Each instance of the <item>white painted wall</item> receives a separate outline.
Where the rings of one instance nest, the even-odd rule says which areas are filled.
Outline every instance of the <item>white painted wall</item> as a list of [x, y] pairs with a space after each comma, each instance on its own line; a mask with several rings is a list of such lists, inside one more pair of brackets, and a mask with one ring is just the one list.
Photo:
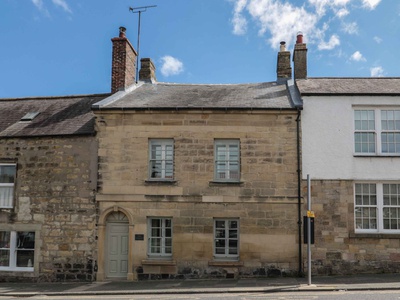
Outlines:
[[354, 113], [353, 106], [358, 105], [369, 106], [377, 108], [381, 106], [396, 106], [400, 110], [400, 97], [368, 97], [364, 96], [344, 97], [337, 96], [331, 97], [324, 96], [322, 97], [303, 97], [303, 108], [301, 121], [302, 131], [302, 168], [303, 180], [309, 174], [312, 179], [340, 179], [373, 180], [400, 180], [400, 156], [396, 157], [354, 157]]

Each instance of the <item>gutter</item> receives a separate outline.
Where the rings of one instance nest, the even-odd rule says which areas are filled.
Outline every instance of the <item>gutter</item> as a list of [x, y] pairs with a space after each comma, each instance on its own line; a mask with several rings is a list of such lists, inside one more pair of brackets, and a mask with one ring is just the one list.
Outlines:
[[296, 126], [297, 152], [297, 192], [298, 203], [297, 207], [298, 219], [297, 223], [298, 225], [298, 276], [301, 277], [303, 276], [302, 260], [302, 227], [301, 204], [301, 146], [300, 129], [301, 111], [303, 108], [303, 104], [301, 96], [295, 80], [291, 79], [287, 81], [287, 86], [292, 104], [297, 110]]
[[335, 96], [333, 97], [341, 96], [365, 96], [374, 97], [387, 96], [391, 96], [395, 97], [400, 96], [400, 93], [396, 92], [390, 93], [392, 92], [380, 92], [374, 93], [362, 92], [358, 93], [350, 92], [336, 92], [338, 93], [332, 92], [304, 92], [303, 91], [302, 96]]
[[298, 227], [298, 265], [298, 276], [301, 277], [303, 276], [302, 263], [302, 233], [301, 235], [302, 229], [301, 206], [301, 168], [300, 145], [300, 125], [301, 111], [299, 108], [296, 120], [297, 126], [297, 167], [298, 195], [297, 194], [298, 200], [298, 223], [297, 221]]
[[92, 110], [115, 111], [172, 111], [170, 110], [176, 111], [181, 110], [185, 111], [192, 110], [213, 110], [226, 111], [230, 110], [241, 111], [248, 111], [246, 110], [255, 111], [269, 110], [276, 111], [296, 111], [296, 108], [288, 107], [283, 108], [281, 107], [223, 107], [206, 107], [194, 106], [178, 107], [180, 106], [172, 107], [115, 107], [106, 107], [108, 106], [103, 107], [96, 105], [97, 106], [92, 106]]

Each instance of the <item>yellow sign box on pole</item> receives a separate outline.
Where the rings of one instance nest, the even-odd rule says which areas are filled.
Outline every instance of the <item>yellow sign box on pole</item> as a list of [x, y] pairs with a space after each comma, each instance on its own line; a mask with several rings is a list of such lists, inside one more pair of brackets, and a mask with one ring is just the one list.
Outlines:
[[307, 213], [307, 217], [312, 218], [316, 217], [315, 216], [314, 211], [312, 211], [308, 210]]

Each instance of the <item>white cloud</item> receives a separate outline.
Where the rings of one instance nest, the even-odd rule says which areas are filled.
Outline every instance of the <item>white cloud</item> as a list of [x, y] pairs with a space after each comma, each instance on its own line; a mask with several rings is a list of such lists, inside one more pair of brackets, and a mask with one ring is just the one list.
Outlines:
[[[62, 8], [65, 12], [72, 13], [72, 11], [65, 0], [52, 0], [53, 4]], [[47, 16], [51, 16], [50, 15], [48, 11], [45, 7], [43, 0], [31, 0], [34, 5], [41, 11], [44, 12]]]
[[161, 72], [163, 75], [167, 77], [172, 75], [176, 75], [182, 72], [183, 72], [183, 63], [179, 60], [178, 59], [168, 55], [165, 56], [161, 58], [162, 63]]
[[43, 8], [43, 1], [41, 0], [32, 0], [32, 3], [40, 10], [44, 9]]
[[268, 31], [272, 34], [268, 40], [272, 48], [278, 49], [280, 41], [286, 41], [288, 45], [295, 40], [297, 31], [301, 30], [307, 37], [307, 33], [312, 31], [315, 27], [318, 20], [314, 14], [309, 13], [302, 7], [296, 7], [286, 2], [285, 3], [274, 0], [249, 0], [246, 8], [249, 13], [257, 22], [259, 26], [259, 34], [262, 35]]
[[72, 12], [67, 3], [65, 0], [52, 0], [53, 3], [57, 6], [59, 6], [65, 10], [63, 11], [69, 12], [67, 13], [72, 13]]
[[342, 26], [342, 30], [347, 33], [350, 34], [357, 34], [358, 32], [358, 26], [356, 22], [351, 22], [353, 23], [343, 23]]
[[338, 36], [334, 34], [334, 36], [333, 34], [328, 42], [326, 42], [322, 41], [318, 46], [318, 49], [321, 50], [331, 50], [335, 48], [336, 46], [340, 45], [340, 40]]
[[326, 11], [329, 9], [331, 9], [336, 13], [340, 12], [341, 17], [346, 10], [345, 7], [351, 0], [308, 0], [309, 3], [315, 7], [317, 15], [321, 16], [325, 15]]
[[[320, 44], [319, 49], [327, 50], [332, 49], [341, 43], [338, 34], [333, 35], [328, 43], [324, 42], [326, 33], [329, 27], [328, 25], [333, 19], [342, 18], [349, 14], [347, 7], [351, 2], [357, 0], [314, 0], [302, 1], [303, 4], [298, 4], [300, 1], [262, 0], [228, 0], [234, 4], [232, 22], [234, 34], [245, 34], [251, 19], [258, 27], [260, 36], [268, 36], [268, 42], [272, 48], [278, 49], [280, 41], [286, 41], [288, 48], [296, 39], [296, 33], [301, 30], [309, 43]], [[356, 33], [358, 29], [356, 23], [348, 23], [344, 28], [345, 31], [352, 34]], [[321, 24], [322, 20], [329, 10], [329, 16], [334, 15], [334, 17], [326, 17], [327, 23]]]
[[366, 60], [363, 56], [359, 51], [354, 52], [351, 56], [350, 59], [350, 60], [359, 61], [366, 61]]
[[378, 67], [374, 67], [370, 68], [370, 71], [371, 77], [383, 77], [384, 75], [384, 71], [382, 67], [380, 66], [376, 66]]
[[379, 36], [374, 36], [374, 38], [373, 38], [376, 43], [380, 44], [382, 42], [382, 38], [378, 37]]
[[247, 21], [242, 14], [241, 14], [247, 3], [247, 0], [238, 0], [235, 4], [234, 13], [233, 20], [232, 18], [233, 29], [233, 33], [237, 35], [244, 35], [247, 29]]
[[346, 8], [342, 8], [340, 9], [336, 12], [336, 16], [339, 16], [337, 17], [342, 18], [349, 14], [349, 12]]
[[363, 6], [364, 7], [371, 10], [375, 9], [377, 5], [382, 1], [380, 0], [362, 0]]

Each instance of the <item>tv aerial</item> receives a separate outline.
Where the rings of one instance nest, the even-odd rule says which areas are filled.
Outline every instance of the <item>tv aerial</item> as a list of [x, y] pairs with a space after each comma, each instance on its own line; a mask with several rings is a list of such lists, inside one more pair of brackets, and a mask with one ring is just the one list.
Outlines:
[[138, 82], [139, 74], [139, 64], [140, 44], [140, 40], [141, 20], [141, 13], [147, 11], [147, 9], [157, 7], [157, 5], [150, 5], [152, 6], [133, 7], [129, 7], [129, 11], [133, 13], [137, 13], [138, 15], [138, 27], [137, 46], [137, 53], [136, 72], [136, 83]]

